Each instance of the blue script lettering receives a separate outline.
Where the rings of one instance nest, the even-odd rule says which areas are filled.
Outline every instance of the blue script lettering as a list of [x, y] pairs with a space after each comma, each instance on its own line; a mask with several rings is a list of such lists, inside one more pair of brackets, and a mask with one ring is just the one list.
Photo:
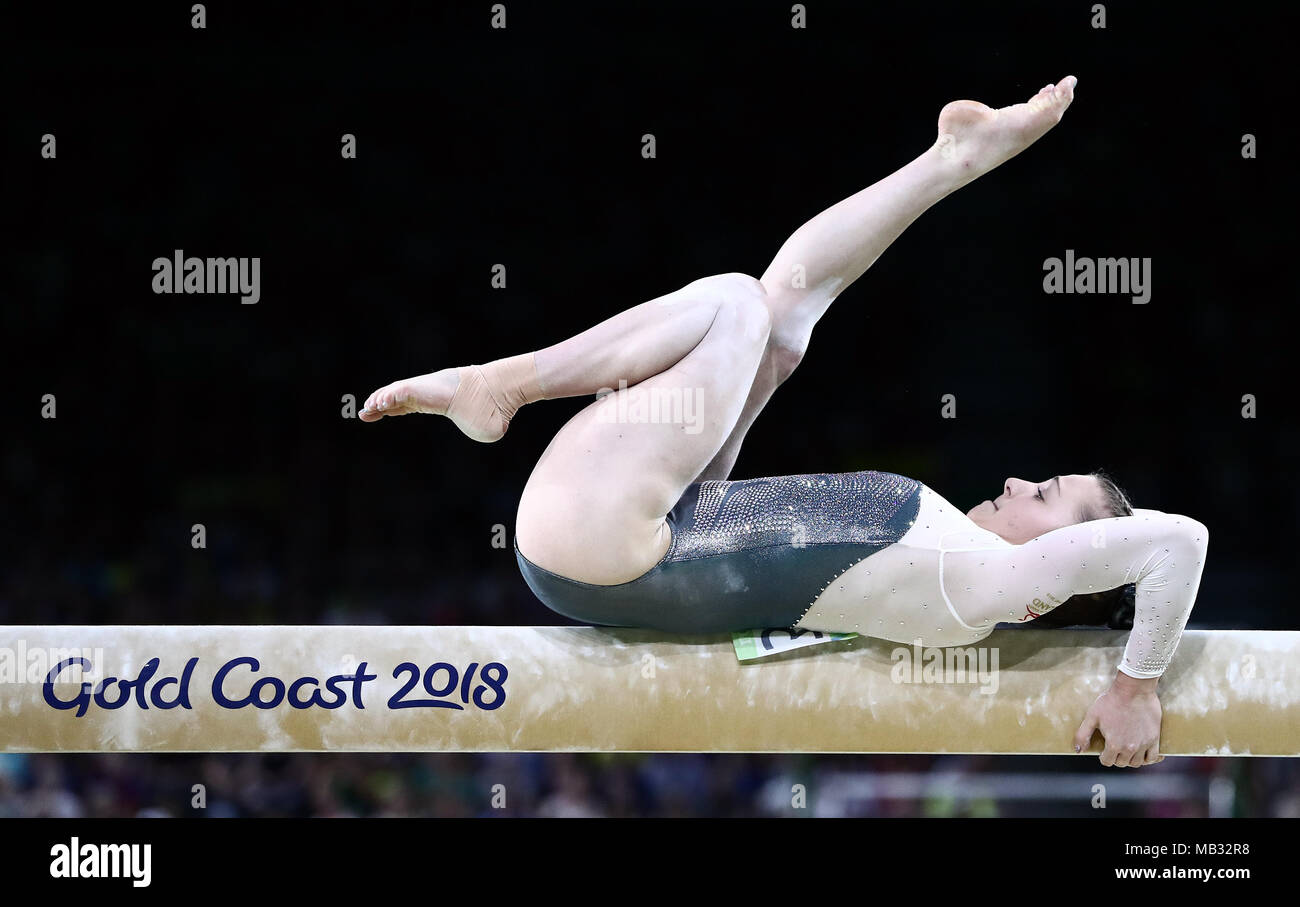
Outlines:
[[[243, 666], [250, 668], [254, 674], [260, 671], [260, 662], [254, 657], [246, 656], [229, 660], [215, 673], [212, 685], [212, 696], [217, 705], [227, 709], [238, 709], [250, 706], [260, 709], [273, 709], [287, 701], [291, 707], [300, 710], [314, 707], [337, 709], [351, 700], [359, 710], [365, 708], [362, 696], [362, 684], [377, 678], [377, 674], [367, 673], [367, 662], [360, 662], [355, 674], [337, 675], [327, 678], [324, 685], [333, 698], [328, 700], [322, 695], [320, 679], [308, 676], [295, 679], [287, 687], [280, 678], [269, 675], [254, 681], [243, 699], [233, 699], [226, 695], [224, 687], [226, 679], [234, 669]], [[314, 687], [308, 696], [303, 697], [303, 687]], [[343, 685], [351, 681], [350, 697]], [[262, 694], [269, 691], [269, 698]]]
[[[61, 700], [55, 695], [54, 686], [59, 674], [75, 664], [87, 673], [94, 669], [89, 659], [79, 657], [62, 660], [49, 671], [43, 684], [42, 693], [45, 702], [55, 709], [64, 710], [76, 709], [75, 717], [84, 717], [92, 699], [100, 707], [107, 710], [117, 710], [133, 698], [140, 709], [148, 710], [150, 702], [155, 708], [166, 710], [178, 707], [190, 710], [189, 684], [198, 660], [197, 656], [189, 659], [180, 677], [166, 676], [160, 679], [150, 688], [150, 682], [159, 670], [160, 660], [156, 657], [148, 660], [134, 679], [120, 679], [116, 677], [106, 677], [92, 690], [90, 682], [83, 681], [76, 696], [69, 700]], [[169, 684], [177, 687], [176, 695], [169, 699], [164, 698], [163, 691]], [[117, 686], [116, 697], [109, 692]]]

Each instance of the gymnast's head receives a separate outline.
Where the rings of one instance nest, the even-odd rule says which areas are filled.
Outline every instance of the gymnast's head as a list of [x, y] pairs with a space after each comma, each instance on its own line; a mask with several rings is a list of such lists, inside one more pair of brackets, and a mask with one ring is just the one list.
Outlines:
[[1038, 483], [1016, 478], [1006, 478], [1001, 495], [985, 501], [969, 511], [968, 517], [979, 526], [995, 533], [1013, 544], [1021, 544], [1048, 532], [1081, 522], [1133, 514], [1127, 497], [1111, 478], [1100, 471], [1087, 474], [1060, 475]]

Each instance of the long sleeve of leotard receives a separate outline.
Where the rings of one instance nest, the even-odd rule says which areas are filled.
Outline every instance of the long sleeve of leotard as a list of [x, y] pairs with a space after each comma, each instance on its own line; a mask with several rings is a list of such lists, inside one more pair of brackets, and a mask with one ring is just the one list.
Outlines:
[[1109, 590], [1134, 582], [1136, 589], [1134, 624], [1119, 669], [1136, 678], [1159, 677], [1169, 665], [1195, 601], [1208, 547], [1208, 530], [1203, 524], [1186, 516], [1150, 510], [1135, 510], [1134, 515], [1086, 522], [1049, 532], [1021, 545], [996, 548], [946, 550], [943, 556], [941, 579], [949, 607], [962, 622], [974, 626], [1017, 619], [1007, 614], [1037, 617], [1074, 595]]

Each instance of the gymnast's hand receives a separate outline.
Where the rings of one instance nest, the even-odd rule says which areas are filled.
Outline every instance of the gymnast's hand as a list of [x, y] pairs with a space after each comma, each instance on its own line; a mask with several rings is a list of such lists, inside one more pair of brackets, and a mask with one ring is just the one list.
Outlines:
[[1156, 691], [1157, 678], [1136, 679], [1118, 671], [1111, 688], [1094, 702], [1075, 735], [1075, 752], [1081, 752], [1088, 746], [1094, 730], [1099, 730], [1104, 738], [1104, 749], [1099, 759], [1104, 766], [1137, 767], [1162, 761], [1165, 757], [1158, 752], [1162, 710]]

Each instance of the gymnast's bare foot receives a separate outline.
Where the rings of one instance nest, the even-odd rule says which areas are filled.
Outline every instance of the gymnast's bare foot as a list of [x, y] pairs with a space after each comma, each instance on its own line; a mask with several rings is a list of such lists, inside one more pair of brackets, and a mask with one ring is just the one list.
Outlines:
[[428, 374], [391, 383], [373, 392], [368, 398], [359, 415], [364, 422], [375, 422], [386, 416], [398, 416], [417, 413], [445, 415], [459, 383], [458, 368], [447, 368]]
[[496, 394], [485, 372], [494, 368], [496, 364], [445, 369], [425, 375], [394, 382], [373, 392], [358, 415], [364, 422], [375, 422], [386, 416], [398, 416], [418, 413], [448, 416], [462, 432], [475, 441], [490, 443], [503, 437], [517, 408], [529, 399], [497, 389]]
[[1047, 85], [1025, 103], [994, 109], [976, 101], [962, 100], [949, 103], [941, 111], [938, 123], [939, 136], [935, 146], [943, 160], [951, 163], [955, 169], [954, 176], [960, 184], [987, 172], [1024, 150], [1058, 123], [1072, 101], [1077, 78], [1068, 76], [1059, 83]]

